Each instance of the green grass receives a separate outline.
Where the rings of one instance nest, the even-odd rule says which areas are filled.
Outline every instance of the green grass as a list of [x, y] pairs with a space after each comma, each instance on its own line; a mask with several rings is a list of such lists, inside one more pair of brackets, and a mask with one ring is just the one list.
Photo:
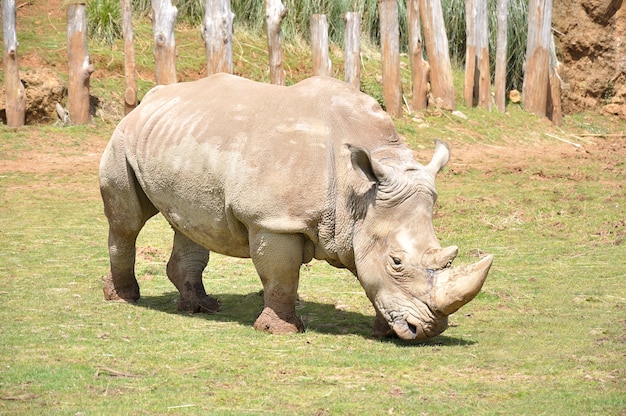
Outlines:
[[93, 41], [100, 41], [109, 44], [113, 43], [115, 39], [122, 38], [122, 20], [120, 3], [113, 0], [91, 0], [86, 4], [87, 27], [89, 37]]

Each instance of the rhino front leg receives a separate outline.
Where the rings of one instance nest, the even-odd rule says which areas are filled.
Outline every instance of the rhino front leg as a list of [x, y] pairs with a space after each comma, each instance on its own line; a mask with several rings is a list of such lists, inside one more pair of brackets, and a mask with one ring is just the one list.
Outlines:
[[254, 325], [255, 329], [277, 334], [284, 334], [300, 332], [304, 332], [304, 325], [300, 318], [296, 316], [295, 308], [299, 279], [299, 273], [303, 260], [303, 251], [304, 245], [302, 236], [289, 234], [279, 234], [261, 231], [256, 233], [251, 233], [250, 240], [251, 257], [263, 284], [264, 290], [264, 308]]
[[386, 320], [380, 312], [376, 308], [376, 318], [372, 330], [371, 336], [375, 338], [389, 338], [394, 336], [395, 334], [393, 330], [389, 325]]
[[208, 263], [209, 257], [209, 251], [189, 239], [178, 231], [175, 231], [174, 241], [172, 253], [167, 265], [167, 273], [168, 277], [178, 290], [180, 294], [178, 305], [179, 310], [192, 313], [204, 312], [209, 313], [213, 313], [219, 311], [219, 302], [214, 298], [207, 295], [202, 280], [202, 273]]

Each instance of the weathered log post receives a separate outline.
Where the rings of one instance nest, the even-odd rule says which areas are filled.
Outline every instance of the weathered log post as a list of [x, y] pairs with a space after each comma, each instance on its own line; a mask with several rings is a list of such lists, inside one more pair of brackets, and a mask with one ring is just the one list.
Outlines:
[[429, 59], [430, 71], [431, 91], [434, 98], [444, 109], [453, 110], [455, 106], [454, 90], [451, 65], [448, 47], [448, 41], [443, 17], [443, 13], [440, 0], [419, 0], [419, 7], [427, 54]]
[[386, 110], [392, 117], [401, 117], [403, 113], [402, 106], [402, 93], [400, 75], [399, 40], [398, 7], [397, 0], [378, 0], [380, 20], [380, 29], [382, 56], [383, 100], [384, 99]]
[[497, 0], [497, 37], [496, 56], [494, 82], [495, 84], [495, 104], [499, 111], [505, 112], [506, 106], [506, 79], [507, 67], [508, 21], [508, 0]]
[[464, 96], [467, 106], [470, 107], [477, 105], [490, 110], [491, 102], [491, 81], [489, 64], [488, 35], [487, 0], [466, 0], [466, 37], [467, 41], [466, 52], [466, 68], [465, 73]]
[[176, 66], [176, 47], [174, 33], [174, 29], [178, 11], [176, 7], [172, 5], [171, 0], [151, 0], [153, 16], [154, 50], [156, 73], [156, 84], [161, 85], [177, 83]]
[[270, 72], [270, 81], [272, 84], [285, 85], [285, 72], [283, 68], [281, 44], [281, 24], [288, 11], [283, 4], [281, 0], [265, 0], [266, 16], [266, 21], [268, 37], [269, 60]]
[[464, 91], [463, 95], [465, 103], [469, 107], [473, 107], [475, 103], [474, 99], [475, 97], [474, 93], [476, 72], [476, 33], [475, 26], [476, 22], [475, 15], [475, 9], [474, 4], [476, 0], [466, 0], [465, 4], [466, 26], [466, 43], [465, 66]]
[[132, 23], [132, 13], [131, 0], [121, 0], [122, 27], [124, 43], [124, 65], [125, 79], [124, 110], [126, 115], [137, 106], [137, 93], [136, 68], [134, 46], [134, 39]]
[[96, 68], [89, 62], [86, 17], [86, 7], [85, 3], [77, 3], [68, 5], [67, 26], [69, 74], [68, 89], [68, 108], [71, 121], [75, 124], [85, 124], [89, 122], [91, 118], [90, 111], [90, 77]]
[[310, 21], [310, 31], [312, 51], [313, 71], [313, 76], [332, 76], [332, 64], [329, 55], [328, 26], [327, 18], [325, 14], [312, 14]]
[[527, 48], [526, 51], [526, 68], [524, 76], [522, 92], [522, 102], [524, 109], [543, 117], [547, 116], [547, 109], [549, 85], [549, 74], [550, 68], [549, 59], [549, 52], [551, 37], [552, 0], [530, 0], [529, 7]]
[[489, 32], [488, 9], [487, 0], [473, 0], [475, 6], [477, 11], [477, 17], [475, 27], [476, 32], [477, 48], [476, 52], [478, 76], [475, 78], [478, 80], [477, 93], [478, 106], [490, 111], [492, 102], [491, 91], [491, 78], [489, 52]]
[[428, 81], [430, 67], [423, 55], [423, 42], [421, 32], [420, 16], [418, 0], [408, 0], [407, 5], [407, 14], [409, 38], [409, 52], [412, 74], [412, 109], [417, 111], [426, 109], [428, 102], [428, 90], [429, 86]]
[[551, 35], [550, 50], [550, 55], [549, 86], [547, 106], [547, 116], [555, 125], [560, 126], [562, 122], [561, 85], [562, 68], [562, 64], [558, 61], [556, 53], [556, 48], [554, 43], [554, 39]]
[[205, 43], [207, 58], [207, 71], [208, 75], [221, 72], [233, 73], [232, 46], [232, 38], [234, 14], [231, 9], [230, 0], [206, 0], [205, 5], [205, 14], [201, 30], [202, 37]]
[[345, 23], [344, 50], [345, 48], [344, 73], [344, 81], [358, 89], [360, 88], [360, 27], [361, 15], [357, 12], [347, 12], [344, 19]]
[[2, 0], [3, 40], [3, 50], [4, 76], [6, 96], [6, 112], [7, 126], [12, 127], [22, 127], [25, 123], [26, 94], [24, 86], [20, 80], [17, 50], [19, 44], [17, 40], [16, 29], [16, 9], [15, 0]]

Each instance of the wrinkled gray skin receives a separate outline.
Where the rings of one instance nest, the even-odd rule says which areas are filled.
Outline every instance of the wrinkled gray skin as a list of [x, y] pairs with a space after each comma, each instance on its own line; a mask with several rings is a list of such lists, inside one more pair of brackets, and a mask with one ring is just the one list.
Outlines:
[[139, 106], [121, 121], [102, 157], [100, 168], [100, 188], [109, 225], [110, 270], [104, 285], [105, 299], [134, 302], [141, 296], [134, 272], [136, 237], [146, 221], [160, 211], [175, 231], [172, 255], [167, 265], [167, 275], [180, 292], [179, 309], [191, 312], [216, 312], [220, 303], [206, 294], [201, 277], [211, 251], [235, 257], [251, 258], [264, 286], [264, 308], [254, 328], [280, 334], [305, 330], [295, 311], [300, 266], [316, 258], [355, 273], [377, 312], [373, 335], [382, 336], [395, 334], [404, 339], [425, 339], [441, 333], [447, 326], [447, 316], [472, 299], [480, 290], [493, 260], [490, 255], [475, 264], [458, 268], [450, 266], [458, 251], [456, 247], [441, 248], [432, 227], [433, 206], [436, 199], [435, 176], [450, 159], [447, 145], [437, 142], [432, 162], [425, 166], [413, 160], [413, 152], [401, 142], [390, 119], [375, 100], [340, 81], [329, 78], [311, 78], [289, 87], [262, 84], [222, 73], [198, 81], [159, 87], [150, 92]]

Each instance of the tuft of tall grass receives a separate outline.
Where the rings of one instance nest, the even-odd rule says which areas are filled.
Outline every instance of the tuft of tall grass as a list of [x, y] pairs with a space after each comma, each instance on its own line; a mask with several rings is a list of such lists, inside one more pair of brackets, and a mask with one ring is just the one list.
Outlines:
[[[507, 89], [521, 89], [523, 78], [523, 64], [525, 59], [528, 18], [528, 6], [526, 0], [508, 0], [508, 20], [507, 35], [508, 39], [507, 50], [508, 61], [507, 68]], [[442, 0], [442, 7], [449, 42], [450, 56], [456, 65], [463, 66], [465, 62], [466, 34], [465, 0]], [[488, 0], [489, 48], [490, 56], [491, 74], [495, 74], [495, 58], [497, 38], [497, 0]]]
[[[329, 24], [329, 37], [332, 42], [339, 45], [343, 45], [344, 32], [345, 26], [344, 17], [347, 12], [359, 12], [361, 16], [361, 33], [374, 44], [378, 44], [380, 38], [378, 4], [377, 0], [282, 0], [288, 11], [282, 26], [282, 33], [285, 40], [290, 41], [309, 38], [309, 26], [311, 14], [326, 14]], [[265, 16], [264, 0], [247, 0], [233, 3], [233, 10], [238, 20], [252, 29], [259, 29], [263, 28]], [[400, 31], [402, 36], [407, 33], [406, 5], [403, 0], [398, 3]]]
[[88, 35], [91, 39], [109, 44], [122, 37], [122, 23], [120, 5], [119, 0], [91, 0], [86, 3], [87, 25]]
[[184, 1], [179, 1], [173, 2], [178, 9], [178, 20], [188, 24], [195, 25], [201, 23], [204, 17], [205, 11], [205, 0], [186, 0]]

